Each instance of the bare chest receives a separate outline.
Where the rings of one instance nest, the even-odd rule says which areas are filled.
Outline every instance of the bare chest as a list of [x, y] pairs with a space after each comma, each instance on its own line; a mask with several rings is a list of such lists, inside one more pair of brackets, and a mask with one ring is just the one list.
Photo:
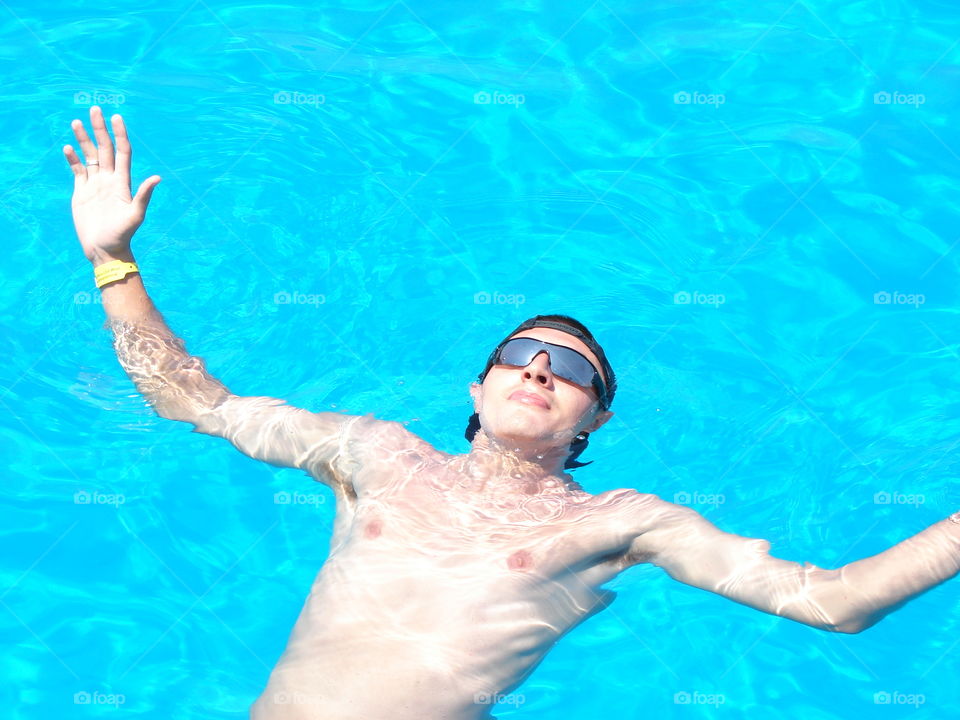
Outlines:
[[566, 575], [583, 573], [609, 562], [629, 549], [630, 536], [621, 507], [601, 497], [557, 488], [505, 488], [502, 484], [491, 487], [474, 484], [430, 467], [397, 475], [392, 482], [382, 483], [380, 489], [358, 498], [341, 520], [335, 544], [351, 556], [379, 566], [382, 562], [441, 573], [503, 580], [518, 576], [534, 576], [555, 581]]

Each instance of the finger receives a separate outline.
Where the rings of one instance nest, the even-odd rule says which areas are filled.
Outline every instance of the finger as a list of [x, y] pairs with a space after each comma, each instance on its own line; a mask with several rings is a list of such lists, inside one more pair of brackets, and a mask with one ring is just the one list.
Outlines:
[[106, 127], [101, 108], [95, 105], [90, 108], [90, 116], [92, 125], [97, 143], [97, 152], [100, 168], [107, 171], [112, 171], [114, 168], [114, 147]]
[[99, 166], [95, 164], [91, 166], [90, 163], [97, 163], [97, 151], [95, 145], [88, 136], [81, 120], [76, 119], [70, 123], [78, 142], [85, 161], [87, 164], [86, 170], [88, 174], [97, 172]]
[[74, 175], [77, 180], [86, 179], [86, 170], [83, 164], [77, 155], [74, 149], [71, 145], [65, 145], [63, 149], [64, 154]]
[[130, 186], [130, 172], [132, 151], [123, 120], [120, 114], [114, 114], [111, 118], [112, 127], [116, 143], [116, 159], [115, 170], [120, 173], [125, 177], [127, 186]]
[[162, 177], [155, 175], [143, 181], [138, 188], [137, 192], [132, 201], [139, 206], [144, 213], [152, 196], [153, 190], [161, 181]]

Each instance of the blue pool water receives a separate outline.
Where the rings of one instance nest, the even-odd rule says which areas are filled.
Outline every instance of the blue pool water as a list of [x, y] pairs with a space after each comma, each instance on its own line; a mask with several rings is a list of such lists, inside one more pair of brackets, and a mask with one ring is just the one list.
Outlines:
[[[614, 419], [595, 436], [577, 478], [591, 492], [626, 486], [692, 504], [724, 530], [768, 539], [779, 557], [833, 568], [880, 551], [957, 510], [960, 446], [957, 281], [960, 47], [954, 8], [946, 3], [747, 2], [389, 3], [239, 5], [209, 0], [154, 7], [131, 2], [36, 4], [1, 2], [0, 225], [6, 238], [0, 301], [5, 349], [0, 371], [0, 450], [3, 460], [0, 584], [0, 691], [5, 717], [241, 718], [266, 681], [327, 549], [333, 499], [298, 471], [274, 469], [150, 412], [116, 362], [68, 210], [72, 180], [59, 151], [92, 102], [123, 113], [133, 138], [135, 183], [154, 172], [164, 177], [133, 246], [149, 291], [172, 327], [235, 393], [284, 397], [295, 405], [398, 419], [446, 452], [466, 452], [467, 388], [494, 341], [524, 318], [543, 311], [573, 313], [598, 335], [621, 378]], [[957, 708], [960, 641], [958, 580], [934, 589], [860, 636], [828, 635], [673, 582], [656, 568], [642, 566], [616, 579], [617, 603], [569, 635], [497, 714], [505, 718], [944, 718]], [[278, 504], [280, 492], [304, 493], [311, 503]]]

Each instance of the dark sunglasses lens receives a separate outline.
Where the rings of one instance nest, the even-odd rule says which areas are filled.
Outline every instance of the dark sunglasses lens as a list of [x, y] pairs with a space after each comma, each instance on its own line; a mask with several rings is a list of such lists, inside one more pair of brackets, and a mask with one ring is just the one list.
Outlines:
[[521, 367], [528, 365], [535, 356], [538, 351], [545, 349], [537, 343], [522, 342], [522, 339], [508, 341], [501, 349], [497, 357], [497, 363]]
[[595, 370], [588, 360], [571, 349], [560, 346], [548, 345], [536, 340], [527, 338], [518, 338], [507, 342], [500, 351], [499, 362], [503, 364], [523, 367], [530, 363], [539, 352], [546, 351], [550, 357], [551, 370], [555, 375], [585, 387], [590, 387]]
[[557, 348], [556, 352], [551, 352], [551, 367], [554, 373], [585, 387], [590, 387], [595, 370], [591, 363], [585, 358], [574, 351], [564, 348]]

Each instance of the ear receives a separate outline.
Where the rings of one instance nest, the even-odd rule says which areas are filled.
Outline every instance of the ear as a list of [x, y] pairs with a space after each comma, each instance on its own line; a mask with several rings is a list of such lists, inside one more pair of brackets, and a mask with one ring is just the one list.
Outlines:
[[586, 432], [592, 432], [605, 424], [613, 417], [614, 413], [610, 411], [599, 411], [591, 423], [582, 430]]
[[479, 413], [482, 408], [482, 385], [476, 382], [472, 382], [469, 387], [470, 394], [473, 400], [474, 408], [474, 412]]

